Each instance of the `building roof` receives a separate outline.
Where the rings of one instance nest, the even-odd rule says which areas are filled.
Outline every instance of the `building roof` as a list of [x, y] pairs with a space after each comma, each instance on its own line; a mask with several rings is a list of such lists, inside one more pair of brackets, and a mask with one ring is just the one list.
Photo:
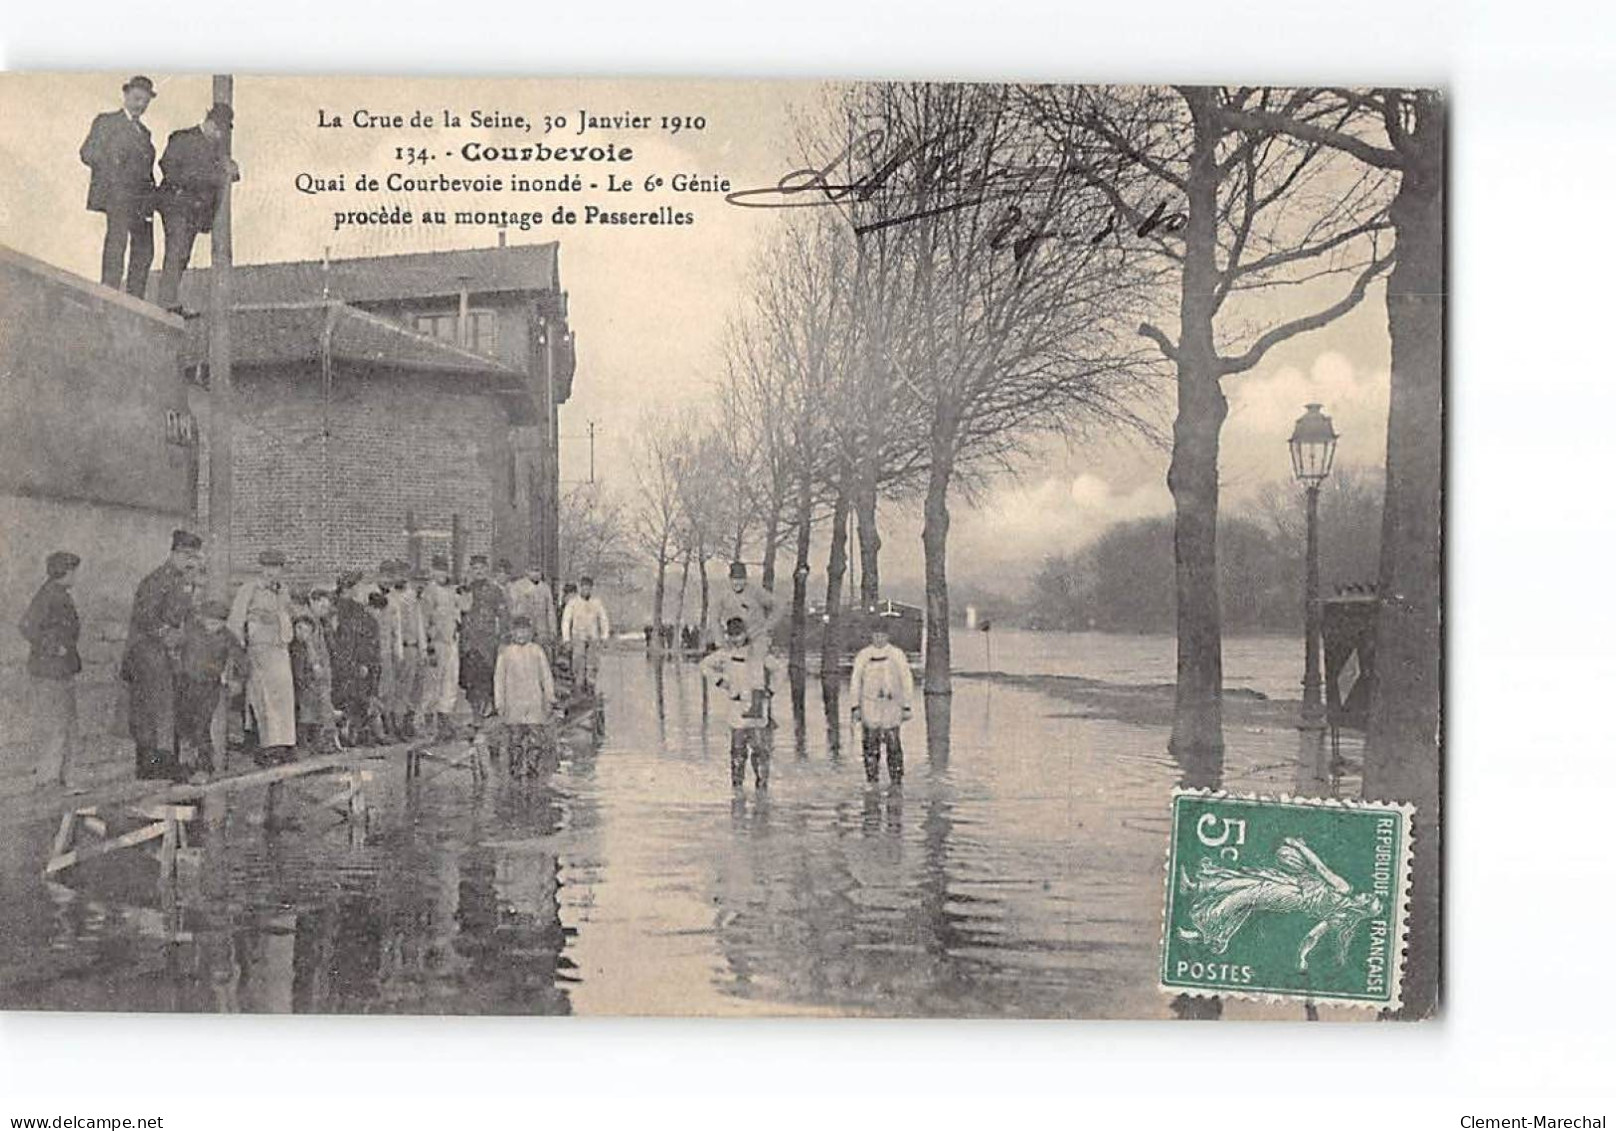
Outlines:
[[[558, 264], [559, 243], [549, 243], [438, 251], [330, 260], [328, 265], [318, 260], [232, 265], [233, 302], [239, 304], [316, 302], [327, 296], [338, 301], [359, 303], [458, 295], [463, 286], [472, 293], [560, 291]], [[206, 309], [209, 270], [190, 269], [182, 281], [182, 303], [188, 310]]]
[[[333, 359], [401, 368], [490, 377], [498, 383], [525, 384], [525, 374], [493, 358], [468, 351], [340, 302], [237, 304], [231, 320], [231, 350], [233, 364], [247, 366], [319, 360], [327, 347]], [[208, 330], [204, 319], [191, 320], [186, 355], [192, 363], [206, 359]], [[329, 345], [324, 341], [329, 328]]]
[[[334, 361], [472, 379], [480, 390], [500, 399], [513, 420], [528, 422], [537, 412], [526, 373], [485, 355], [471, 352], [339, 302], [237, 304], [231, 318], [231, 364], [243, 367], [319, 362], [326, 348]], [[206, 361], [208, 345], [206, 320], [189, 320], [185, 356], [188, 365]]]

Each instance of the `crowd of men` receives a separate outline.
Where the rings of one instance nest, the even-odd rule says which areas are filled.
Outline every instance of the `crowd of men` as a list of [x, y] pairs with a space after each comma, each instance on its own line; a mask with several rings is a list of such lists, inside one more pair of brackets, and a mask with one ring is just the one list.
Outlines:
[[[96, 116], [80, 149], [80, 159], [91, 170], [86, 209], [105, 214], [106, 225], [101, 264], [101, 283], [144, 300], [154, 251], [153, 216], [161, 216], [164, 234], [164, 258], [159, 283], [158, 304], [173, 312], [181, 312], [179, 290], [197, 235], [212, 230], [222, 189], [240, 177], [240, 169], [228, 154], [228, 138], [235, 120], [230, 105], [218, 102], [206, 109], [198, 125], [170, 133], [160, 161], [148, 127], [140, 120], [158, 93], [150, 77], [135, 75], [122, 85], [122, 106]], [[162, 174], [161, 184], [154, 175], [154, 165]]]
[[[514, 767], [528, 763], [553, 719], [558, 700], [555, 667], [564, 666], [574, 692], [592, 694], [611, 621], [588, 576], [564, 587], [559, 603], [539, 563], [513, 577], [510, 561], [473, 554], [465, 582], [454, 581], [447, 557], [433, 556], [425, 572], [388, 559], [368, 578], [359, 569], [340, 572], [331, 588], [297, 589], [285, 581], [286, 556], [271, 549], [258, 556], [258, 574], [241, 584], [231, 604], [199, 598], [203, 577], [202, 539], [186, 530], [175, 530], [167, 559], [141, 581], [135, 593], [120, 676], [129, 686], [129, 722], [139, 779], [196, 780], [214, 772], [234, 733], [263, 765], [336, 749], [456, 735], [464, 704], [478, 733], [485, 719], [498, 722]], [[724, 640], [702, 660], [701, 674], [728, 702], [732, 786], [742, 788], [749, 764], [759, 790], [769, 784], [774, 694], [785, 672], [769, 645], [785, 607], [737, 562], [715, 604]], [[81, 560], [66, 550], [46, 558], [46, 576], [18, 627], [28, 644], [39, 783], [73, 788], [79, 622], [71, 591]], [[912, 715], [914, 685], [907, 656], [891, 643], [884, 618], [876, 620], [852, 667], [852, 718], [862, 731], [866, 779], [878, 783], [883, 754], [891, 783], [903, 780], [902, 726]]]
[[[466, 705], [474, 722], [497, 719], [526, 732], [546, 722], [557, 701], [552, 668], [560, 651], [574, 691], [592, 694], [611, 622], [589, 576], [565, 587], [559, 602], [538, 562], [516, 577], [508, 560], [473, 554], [465, 582], [454, 581], [447, 557], [433, 556], [428, 570], [412, 570], [401, 560], [383, 561], [372, 577], [357, 570], [342, 571], [332, 587], [294, 587], [286, 581], [287, 556], [271, 549], [258, 556], [258, 573], [240, 586], [230, 604], [202, 598], [202, 539], [187, 530], [175, 530], [168, 555], [136, 588], [119, 675], [128, 684], [129, 722], [137, 778], [184, 780], [212, 774], [236, 735], [259, 764], [273, 764], [305, 754], [449, 735]], [[70, 592], [82, 560], [60, 550], [46, 558], [46, 577], [18, 627], [30, 645], [29, 671], [39, 783], [74, 788], [80, 620]]]

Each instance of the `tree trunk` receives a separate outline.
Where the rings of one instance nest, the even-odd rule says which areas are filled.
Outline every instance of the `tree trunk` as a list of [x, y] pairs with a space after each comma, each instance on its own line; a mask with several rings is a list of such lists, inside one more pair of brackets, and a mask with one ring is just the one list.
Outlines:
[[691, 562], [691, 552], [687, 550], [684, 556], [682, 564], [681, 583], [677, 605], [678, 627], [681, 634], [685, 626], [686, 600]]
[[665, 586], [668, 560], [665, 550], [658, 553], [656, 582], [653, 597], [653, 631], [651, 645], [653, 653], [660, 654], [663, 650], [663, 629], [665, 606]]
[[839, 670], [841, 656], [842, 610], [842, 587], [848, 564], [848, 518], [851, 502], [844, 478], [838, 487], [833, 510], [833, 525], [827, 567], [825, 611], [826, 616], [821, 651], [821, 674], [824, 679], [835, 679]]
[[931, 463], [924, 504], [923, 543], [926, 608], [924, 693], [931, 696], [951, 695], [950, 612], [946, 568], [947, 541], [950, 521], [947, 496], [952, 472], [953, 442], [951, 429], [935, 429], [931, 445]]
[[807, 586], [811, 545], [812, 495], [811, 471], [805, 469], [802, 474], [797, 500], [796, 549], [792, 586], [791, 630], [789, 653], [789, 668], [799, 679], [806, 670], [807, 630]]
[[710, 589], [709, 578], [706, 568], [708, 556], [704, 547], [698, 554], [699, 589], [700, 595], [700, 618], [699, 623], [702, 627], [702, 638], [704, 645], [708, 640], [708, 634], [710, 630]]
[[859, 603], [863, 608], [870, 609], [879, 602], [881, 594], [879, 558], [881, 547], [881, 540], [877, 520], [878, 498], [874, 462], [872, 457], [866, 461], [866, 466], [859, 479], [854, 505], [858, 534], [860, 573]]
[[761, 584], [764, 589], [772, 592], [775, 586], [776, 576], [776, 562], [781, 534], [781, 521], [784, 504], [784, 499], [776, 495], [771, 501], [765, 529]]
[[1190, 91], [1185, 94], [1195, 122], [1195, 140], [1188, 175], [1179, 339], [1177, 349], [1177, 411], [1168, 481], [1175, 507], [1174, 547], [1177, 644], [1177, 673], [1174, 722], [1169, 748], [1185, 767], [1221, 763], [1223, 748], [1221, 721], [1221, 620], [1216, 549], [1219, 496], [1218, 476], [1219, 434], [1228, 409], [1221, 388], [1213, 326], [1217, 211], [1216, 131], [1211, 123], [1210, 92]]
[[1445, 111], [1439, 100], [1421, 101], [1417, 125], [1402, 150], [1407, 161], [1390, 215], [1396, 230], [1396, 264], [1387, 281], [1387, 312], [1391, 346], [1391, 388], [1379, 585], [1382, 598], [1376, 632], [1376, 679], [1371, 705], [1363, 784], [1366, 798], [1413, 802], [1415, 847], [1409, 947], [1403, 994], [1405, 1015], [1426, 1016], [1434, 1010], [1439, 992], [1441, 827], [1442, 522], [1444, 309], [1442, 164], [1445, 147]]

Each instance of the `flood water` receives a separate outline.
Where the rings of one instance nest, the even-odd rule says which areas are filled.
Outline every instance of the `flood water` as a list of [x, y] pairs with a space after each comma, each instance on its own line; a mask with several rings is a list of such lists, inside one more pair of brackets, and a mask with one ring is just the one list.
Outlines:
[[[1044, 632], [995, 627], [989, 632], [957, 630], [951, 638], [953, 667], [957, 671], [997, 671], [1009, 674], [1079, 676], [1115, 683], [1148, 686], [1170, 686], [1176, 678], [1176, 638], [1167, 634], [1125, 634], [1094, 632]], [[1303, 639], [1284, 636], [1227, 637], [1223, 642], [1224, 687], [1254, 692], [1271, 699], [1300, 699], [1304, 648]]]
[[[1164, 730], [1081, 716], [1070, 704], [1032, 690], [962, 678], [948, 704], [905, 725], [908, 772], [902, 788], [868, 789], [844, 704], [828, 703], [817, 680], [807, 683], [799, 714], [782, 702], [771, 791], [731, 796], [726, 731], [716, 705], [709, 720], [694, 665], [625, 651], [606, 655], [601, 682], [608, 700], [605, 736], [570, 742], [551, 773], [531, 782], [496, 775], [481, 788], [464, 772], [429, 763], [422, 778], [406, 782], [402, 755], [372, 762], [370, 832], [356, 839], [332, 813], [282, 798], [280, 807], [299, 827], [263, 824], [264, 791], [238, 793], [197, 826], [178, 884], [164, 897], [151, 858], [129, 850], [64, 871], [53, 885], [38, 878], [59, 813], [7, 830], [0, 902], [0, 1005], [9, 1008], [298, 1012], [965, 1015], [1092, 1017], [1173, 1017], [1174, 1001], [1155, 989], [1169, 793], [1188, 773], [1167, 756]], [[1298, 756], [1296, 731], [1231, 728], [1223, 784], [1237, 790], [1291, 790]]]

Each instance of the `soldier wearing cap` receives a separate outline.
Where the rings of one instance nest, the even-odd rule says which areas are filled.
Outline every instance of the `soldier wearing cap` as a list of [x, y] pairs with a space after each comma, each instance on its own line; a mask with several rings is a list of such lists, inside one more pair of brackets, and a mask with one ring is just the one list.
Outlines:
[[459, 627], [464, 608], [462, 597], [451, 583], [448, 558], [442, 555], [434, 555], [431, 560], [431, 578], [420, 594], [420, 608], [426, 631], [426, 652], [422, 680], [422, 712], [439, 734], [444, 733], [448, 720], [453, 714], [460, 698], [459, 673], [460, 668]]
[[282, 578], [287, 556], [273, 549], [259, 554], [260, 576], [244, 583], [237, 592], [230, 611], [229, 628], [248, 655], [247, 704], [263, 760], [272, 760], [288, 756], [297, 743], [295, 696], [289, 650], [293, 637], [291, 599]]
[[171, 132], [159, 164], [164, 179], [156, 194], [156, 208], [163, 218], [164, 258], [159, 284], [158, 302], [166, 309], [178, 311], [181, 279], [188, 266], [196, 234], [212, 231], [220, 196], [227, 184], [240, 179], [239, 168], [228, 154], [228, 137], [233, 125], [233, 110], [228, 104], [217, 103], [210, 107], [200, 125]]
[[576, 595], [566, 603], [561, 620], [561, 640], [571, 648], [571, 672], [574, 692], [594, 690], [600, 663], [600, 651], [611, 634], [610, 618], [602, 600], [593, 594], [593, 579], [587, 575], [580, 578]]
[[69, 551], [57, 551], [48, 555], [45, 562], [46, 579], [34, 596], [18, 627], [31, 648], [27, 666], [30, 682], [29, 702], [33, 719], [33, 739], [40, 756], [34, 770], [36, 785], [52, 784], [74, 789], [70, 776], [78, 739], [75, 676], [83, 669], [79, 652], [80, 620], [70, 591], [81, 559]]
[[526, 575], [512, 582], [509, 593], [512, 616], [527, 616], [533, 624], [535, 640], [547, 649], [552, 647], [557, 633], [558, 623], [553, 590], [544, 575], [542, 563], [536, 557], [530, 559]]
[[881, 613], [870, 624], [870, 643], [855, 655], [850, 684], [852, 722], [862, 727], [862, 753], [868, 784], [878, 784], [882, 749], [886, 751], [889, 781], [895, 786], [901, 783], [904, 771], [901, 725], [912, 717], [914, 683], [907, 656], [890, 641], [890, 626], [897, 618], [897, 613]]
[[365, 595], [364, 601], [376, 627], [378, 671], [375, 693], [389, 741], [397, 733], [393, 723], [393, 711], [397, 696], [397, 659], [398, 643], [394, 629], [391, 599], [393, 584], [398, 575], [399, 563], [387, 558], [379, 564], [375, 583]]
[[730, 619], [738, 617], [745, 623], [751, 648], [758, 656], [768, 652], [772, 633], [785, 611], [785, 605], [771, 592], [749, 580], [747, 567], [743, 562], [733, 561], [728, 570], [729, 585], [718, 593], [713, 612], [714, 639], [727, 635], [724, 630]]
[[503, 637], [508, 627], [509, 611], [505, 588], [488, 576], [488, 556], [475, 553], [470, 559], [471, 578], [465, 595], [466, 607], [460, 624], [461, 680], [474, 713], [481, 717], [492, 713], [494, 704], [494, 671]]
[[328, 640], [331, 664], [332, 694], [335, 708], [340, 714], [340, 730], [345, 745], [358, 745], [379, 690], [381, 671], [381, 642], [377, 624], [368, 607], [355, 598], [355, 591], [364, 577], [360, 570], [346, 570], [339, 574], [329, 623]]
[[96, 116], [78, 154], [91, 173], [86, 209], [106, 214], [106, 229], [102, 253], [101, 282], [108, 287], [127, 289], [127, 293], [144, 299], [153, 252], [152, 216], [155, 192], [153, 166], [156, 155], [149, 129], [140, 119], [156, 93], [150, 78], [137, 74], [122, 85], [122, 107]]
[[384, 638], [384, 646], [391, 648], [394, 660], [394, 692], [387, 704], [390, 726], [396, 736], [407, 738], [413, 736], [421, 697], [421, 669], [426, 633], [415, 582], [406, 563], [395, 559], [389, 579], [388, 608], [388, 630]]
[[194, 582], [202, 567], [202, 538], [185, 530], [174, 530], [168, 559], [140, 582], [136, 590], [120, 674], [130, 685], [130, 730], [136, 746], [136, 777], [177, 779], [180, 775], [177, 741], [177, 669], [184, 627], [191, 613]]
[[199, 603], [184, 629], [178, 674], [178, 728], [182, 763], [189, 748], [197, 771], [205, 775], [222, 766], [226, 732], [223, 690], [230, 682], [241, 679], [246, 674], [247, 656], [226, 625], [231, 609], [222, 601], [210, 599]]

